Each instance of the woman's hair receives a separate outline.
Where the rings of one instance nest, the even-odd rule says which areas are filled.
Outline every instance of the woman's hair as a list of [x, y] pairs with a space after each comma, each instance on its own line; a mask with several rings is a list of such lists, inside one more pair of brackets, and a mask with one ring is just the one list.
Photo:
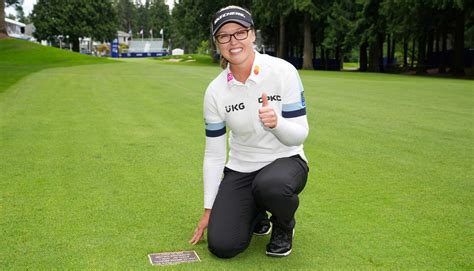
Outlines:
[[222, 69], [226, 69], [229, 62], [228, 61], [228, 60], [223, 57], [221, 53], [220, 58], [220, 66]]

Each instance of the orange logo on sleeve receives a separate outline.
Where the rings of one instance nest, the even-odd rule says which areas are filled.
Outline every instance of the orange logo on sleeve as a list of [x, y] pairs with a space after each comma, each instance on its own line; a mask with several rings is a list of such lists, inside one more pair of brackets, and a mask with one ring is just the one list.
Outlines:
[[254, 74], [257, 75], [258, 75], [260, 71], [260, 68], [257, 64], [254, 68]]

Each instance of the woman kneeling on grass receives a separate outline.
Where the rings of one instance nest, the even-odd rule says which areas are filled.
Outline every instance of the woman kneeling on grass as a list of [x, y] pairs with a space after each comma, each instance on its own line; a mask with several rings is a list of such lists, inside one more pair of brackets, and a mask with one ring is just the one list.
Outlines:
[[[219, 49], [226, 64], [225, 70], [210, 83], [205, 94], [204, 103], [204, 113], [206, 129], [206, 145], [204, 159], [204, 213], [189, 243], [196, 244], [203, 236], [204, 230], [208, 227], [208, 246], [210, 251], [218, 257], [225, 258], [232, 258], [247, 248], [253, 234], [260, 235], [272, 234], [265, 253], [270, 256], [286, 256], [291, 253], [295, 222], [294, 216], [299, 204], [298, 194], [302, 191], [306, 183], [308, 171], [307, 161], [303, 149], [303, 143], [309, 133], [302, 85], [297, 70], [286, 61], [256, 52], [253, 48], [256, 36], [251, 14], [246, 10], [237, 6], [229, 6], [218, 11], [214, 16], [211, 27], [215, 42]], [[226, 126], [230, 129], [229, 144], [229, 159], [226, 165]], [[267, 211], [273, 215], [268, 220]]]

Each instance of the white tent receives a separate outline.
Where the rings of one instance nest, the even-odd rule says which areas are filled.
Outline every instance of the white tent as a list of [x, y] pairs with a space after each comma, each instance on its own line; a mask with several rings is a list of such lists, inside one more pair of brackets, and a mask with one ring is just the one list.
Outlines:
[[172, 55], [182, 55], [184, 54], [184, 50], [179, 48], [174, 49], [172, 51]]

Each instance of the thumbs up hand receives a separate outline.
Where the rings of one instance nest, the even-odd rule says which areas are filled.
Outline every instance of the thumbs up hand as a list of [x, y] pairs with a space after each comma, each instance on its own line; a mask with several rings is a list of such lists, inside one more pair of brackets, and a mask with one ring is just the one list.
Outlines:
[[277, 116], [273, 108], [269, 106], [268, 98], [266, 93], [262, 93], [262, 106], [259, 110], [259, 116], [264, 126], [268, 128], [275, 128], [277, 125]]
[[262, 107], [264, 107], [269, 106], [267, 94], [266, 93], [262, 93]]

